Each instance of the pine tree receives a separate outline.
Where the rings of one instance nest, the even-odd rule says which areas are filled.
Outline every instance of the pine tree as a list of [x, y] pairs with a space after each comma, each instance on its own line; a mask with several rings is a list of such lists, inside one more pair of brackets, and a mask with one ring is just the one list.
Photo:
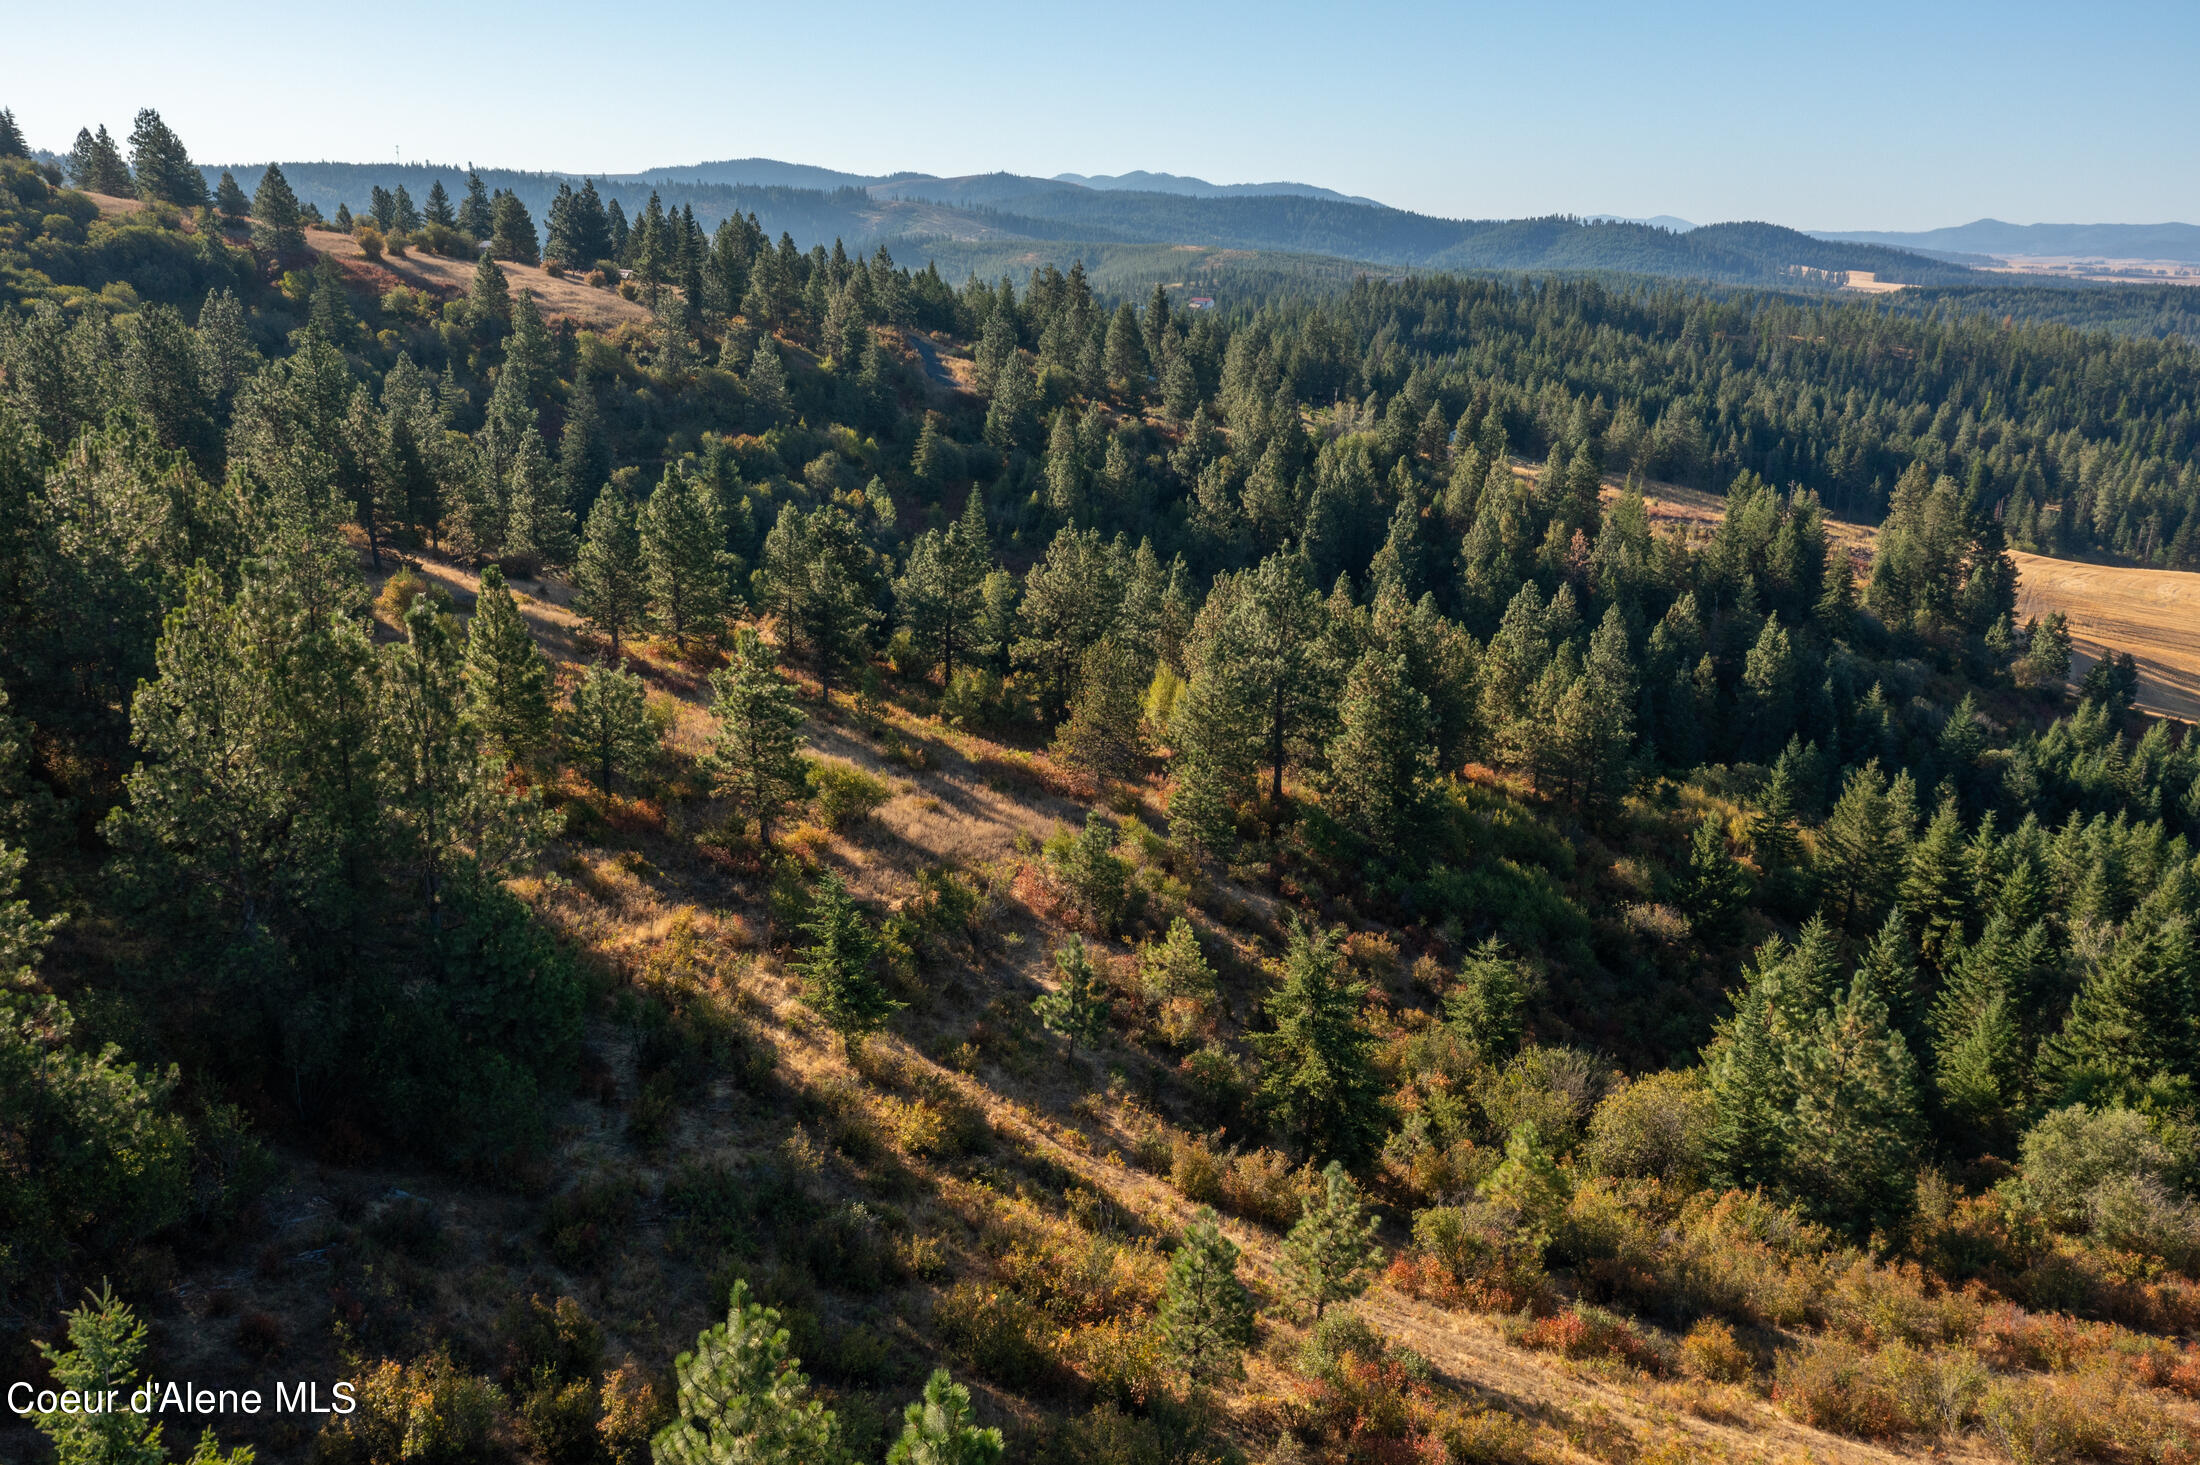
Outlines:
[[1309, 1310], [1317, 1322], [1328, 1305], [1357, 1298], [1370, 1286], [1383, 1262], [1384, 1251], [1374, 1240], [1380, 1225], [1379, 1216], [1365, 1214], [1358, 1190], [1340, 1162], [1333, 1161], [1322, 1171], [1320, 1192], [1302, 1201], [1302, 1215], [1284, 1241], [1281, 1268], [1284, 1288], [1291, 1299]]
[[1345, 685], [1338, 735], [1329, 747], [1326, 786], [1329, 802], [1345, 825], [1379, 848], [1398, 850], [1409, 846], [1420, 823], [1437, 772], [1428, 699], [1411, 684], [1404, 654], [1371, 648], [1358, 661]]
[[1126, 301], [1118, 305], [1107, 328], [1103, 354], [1104, 369], [1110, 389], [1120, 398], [1132, 401], [1142, 399], [1149, 367], [1135, 308]]
[[2158, 899], [2131, 917], [2112, 950], [2092, 964], [2077, 992], [2064, 1023], [2042, 1051], [2042, 1068], [2068, 1090], [2089, 1084], [2111, 1092], [2135, 1096], [2157, 1077], [2195, 1072], [2196, 989], [2200, 989], [2200, 951], [2193, 938], [2189, 914], [2164, 910]]
[[1066, 764], [1087, 772], [1102, 784], [1135, 776], [1145, 755], [1144, 694], [1151, 674], [1149, 664], [1127, 644], [1107, 635], [1084, 653], [1081, 684], [1071, 703], [1070, 713], [1052, 745], [1054, 754]]
[[699, 1335], [695, 1349], [681, 1354], [675, 1364], [679, 1418], [657, 1433], [651, 1447], [657, 1465], [817, 1465], [842, 1458], [837, 1417], [810, 1393], [809, 1383], [789, 1349], [789, 1336], [777, 1311], [754, 1303], [745, 1280], [734, 1281], [727, 1320]]
[[592, 508], [575, 567], [574, 609], [610, 641], [611, 656], [619, 658], [621, 637], [640, 623], [646, 604], [646, 579], [635, 515], [622, 489], [615, 482], [605, 488]]
[[115, 197], [126, 198], [135, 196], [136, 190], [128, 165], [105, 126], [101, 125], [95, 134], [88, 130], [80, 130], [69, 158], [68, 170], [71, 180], [78, 188]]
[[639, 677], [602, 664], [591, 666], [573, 693], [565, 731], [566, 746], [589, 771], [599, 790], [608, 794], [618, 773], [639, 768], [657, 753], [660, 738], [647, 713], [645, 688]]
[[149, 202], [167, 202], [186, 209], [201, 207], [208, 201], [203, 177], [192, 163], [180, 138], [167, 126], [155, 109], [140, 109], [130, 136], [131, 161], [139, 196]]
[[1196, 1386], [1243, 1377], [1243, 1356], [1253, 1337], [1254, 1307], [1251, 1295], [1236, 1273], [1240, 1250], [1222, 1234], [1214, 1209], [1202, 1206], [1183, 1232], [1170, 1264], [1156, 1321], [1174, 1359]]
[[1529, 991], [1518, 964], [1506, 955], [1504, 946], [1496, 937], [1488, 937], [1467, 955], [1445, 1000], [1446, 1020], [1452, 1029], [1470, 1042], [1485, 1062], [1495, 1064], [1516, 1052], [1524, 1033], [1522, 1014]]
[[1852, 771], [1841, 796], [1821, 831], [1817, 853], [1818, 867], [1833, 914], [1848, 931], [1871, 931], [1883, 916], [1899, 876], [1909, 837], [1908, 817], [1900, 811], [1876, 760]]
[[1675, 903], [1690, 920], [1693, 929], [1709, 939], [1726, 939], [1746, 907], [1749, 892], [1746, 872], [1728, 852], [1722, 818], [1708, 813], [1692, 835], [1688, 867], [1675, 879], [1673, 892]]
[[745, 383], [751, 398], [774, 420], [786, 415], [789, 407], [789, 394], [786, 374], [773, 339], [767, 335], [758, 342]]
[[1978, 895], [1971, 887], [1964, 833], [1955, 797], [1950, 793], [1911, 850], [1899, 891], [1899, 903], [1917, 933], [1920, 955], [1934, 973], [1945, 973], [1952, 953], [1964, 940], [1966, 921]]
[[765, 540], [756, 574], [759, 611], [777, 618], [784, 635], [807, 651], [818, 669], [821, 699], [829, 700], [835, 672], [861, 657], [874, 612], [868, 583], [872, 560], [846, 511], [834, 503], [805, 514], [794, 504], [786, 504]]
[[947, 1371], [939, 1368], [929, 1376], [921, 1399], [904, 1407], [904, 1430], [887, 1454], [887, 1465], [995, 1465], [1005, 1448], [1001, 1430], [974, 1424], [969, 1389], [953, 1382]]
[[492, 255], [484, 253], [478, 260], [470, 285], [467, 303], [467, 314], [476, 332], [497, 330], [509, 321], [511, 316], [511, 301], [507, 277]]
[[277, 165], [269, 163], [254, 193], [251, 209], [254, 244], [278, 261], [300, 259], [307, 253], [298, 200]]
[[1783, 1184], [1793, 1137], [1796, 1055], [1815, 1032], [1830, 1000], [1837, 968], [1834, 937], [1822, 921], [1813, 918], [1792, 948], [1775, 936], [1766, 942], [1743, 972], [1744, 986], [1733, 998], [1734, 1013], [1717, 1025], [1712, 1043], [1704, 1051], [1705, 1080], [1717, 1117], [1708, 1139], [1714, 1169], [1725, 1183], [1738, 1186]]
[[500, 192], [495, 198], [492, 207], [489, 236], [489, 255], [495, 258], [530, 265], [540, 264], [539, 240], [532, 218], [514, 192]]
[[639, 540], [653, 619], [685, 648], [692, 639], [718, 640], [730, 609], [730, 557], [724, 549], [725, 533], [708, 483], [685, 479], [669, 469], [639, 514]]
[[1072, 1053], [1080, 1046], [1097, 1047], [1110, 1034], [1110, 1010], [1105, 988], [1080, 936], [1072, 935], [1067, 943], [1053, 953], [1059, 985], [1032, 1000], [1033, 1013], [1047, 1029], [1064, 1038]]
[[214, 207], [227, 220], [243, 220], [250, 212], [251, 204], [231, 172], [224, 169], [214, 195]]
[[808, 939], [794, 968], [804, 979], [805, 1000], [853, 1053], [871, 1033], [879, 1031], [903, 1004], [891, 998], [873, 966], [877, 948], [876, 936], [838, 874], [829, 871], [821, 877], [813, 893], [809, 916], [800, 928]]
[[1270, 1112], [1317, 1156], [1355, 1158], [1365, 1153], [1380, 1135], [1383, 1119], [1382, 1084], [1373, 1064], [1374, 1038], [1359, 1018], [1365, 987], [1349, 978], [1334, 934], [1294, 925], [1289, 934], [1282, 981], [1264, 999], [1263, 1006], [1274, 1025], [1271, 1032], [1250, 1035], [1265, 1064], [1259, 1095]]
[[1791, 1049], [1788, 1065], [1795, 1094], [1794, 1137], [1788, 1160], [1791, 1188], [1807, 1210], [1859, 1237], [1908, 1216], [1923, 1135], [1915, 1063], [1903, 1036], [1891, 1028], [1888, 1011], [1870, 982], [1859, 978], [1821, 1020], [1810, 1040]]
[[550, 668], [527, 627], [497, 565], [485, 566], [466, 640], [463, 663], [470, 717], [487, 745], [510, 763], [526, 764], [540, 757], [549, 745], [553, 721]]
[[760, 843], [769, 849], [772, 827], [781, 811], [804, 798], [807, 768], [799, 754], [803, 718], [794, 689], [778, 672], [776, 657], [753, 628], [743, 628], [735, 633], [727, 666], [714, 672], [710, 680], [714, 710], [719, 720], [707, 762], [719, 792], [731, 798], [744, 823], [755, 820]]
[[1794, 760], [1784, 751], [1757, 797], [1756, 806], [1749, 819], [1748, 836], [1753, 855], [1768, 878], [1776, 878], [1798, 866], [1802, 845], [1794, 827], [1796, 815], [1793, 775]]
[[896, 583], [895, 594], [905, 627], [928, 659], [942, 666], [942, 686], [951, 686], [957, 658], [977, 637], [986, 577], [993, 566], [990, 536], [985, 523], [982, 495], [973, 487], [961, 518], [944, 534], [930, 530], [913, 545], [902, 577]]
[[489, 239], [494, 229], [494, 219], [490, 195], [478, 173], [469, 169], [466, 197], [459, 207], [456, 227], [476, 240], [485, 241]]
[[2014, 1139], [2031, 1081], [2030, 1047], [2020, 1025], [2024, 1002], [2019, 989], [2028, 982], [2030, 964], [2043, 954], [2043, 946], [2012, 939], [2005, 917], [1992, 917], [1978, 944], [1964, 950], [1937, 998], [1931, 1016], [1934, 1045], [1934, 1084], [1953, 1139], [1975, 1152], [1999, 1149]]
[[517, 449], [512, 458], [504, 495], [507, 512], [504, 553], [552, 568], [572, 563], [576, 550], [572, 517], [539, 432], [529, 420], [517, 433]]
[[[111, 1402], [65, 1413], [30, 1414], [30, 1423], [53, 1443], [56, 1465], [167, 1465], [170, 1456], [161, 1439], [161, 1426], [153, 1413], [136, 1411], [129, 1402], [139, 1383], [138, 1363], [147, 1343], [146, 1328], [104, 1282], [99, 1293], [88, 1293], [86, 1302], [67, 1314], [68, 1348], [36, 1344], [49, 1368], [56, 1391]], [[252, 1465], [255, 1452], [243, 1446], [226, 1455], [219, 1452], [209, 1429], [191, 1458], [191, 1465]]]
[[443, 228], [455, 228], [457, 223], [456, 215], [442, 180], [438, 178], [432, 182], [424, 209], [426, 222]]

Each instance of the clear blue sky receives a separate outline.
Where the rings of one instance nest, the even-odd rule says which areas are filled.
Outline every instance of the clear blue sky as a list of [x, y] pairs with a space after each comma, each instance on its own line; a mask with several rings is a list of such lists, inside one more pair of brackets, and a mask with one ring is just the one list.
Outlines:
[[268, 5], [112, 0], [89, 17], [68, 7], [26, 7], [8, 19], [0, 91], [34, 144], [65, 149], [79, 125], [104, 121], [120, 138], [137, 106], [157, 106], [203, 162], [392, 157], [607, 172], [728, 157], [765, 156], [859, 171], [1110, 173], [1144, 167], [1232, 182], [1301, 179], [1436, 214], [1483, 218], [1559, 211], [1758, 219], [1814, 228], [1925, 228], [1990, 215], [2016, 221], [2149, 222], [2200, 217], [2200, 0], [2061, 4], [1856, 0], [1830, 5], [1674, 0], [1666, 5], [1524, 0], [1514, 4], [1117, 3], [1093, 6], [729, 3], [683, 0]]

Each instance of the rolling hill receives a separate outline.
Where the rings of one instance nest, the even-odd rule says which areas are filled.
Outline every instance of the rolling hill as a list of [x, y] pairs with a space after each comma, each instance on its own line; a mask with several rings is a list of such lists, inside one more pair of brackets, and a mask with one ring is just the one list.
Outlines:
[[[998, 173], [949, 178], [910, 173], [873, 177], [756, 158], [599, 177], [596, 186], [633, 216], [655, 192], [667, 208], [690, 209], [706, 231], [733, 213], [754, 214], [768, 234], [788, 233], [802, 248], [839, 238], [853, 249], [888, 244], [901, 259], [949, 258], [977, 245], [1065, 262], [1110, 246], [1191, 247], [1322, 258], [1385, 271], [1420, 269], [1607, 273], [1800, 288], [1838, 287], [1844, 271], [1871, 271], [1879, 280], [1914, 285], [1960, 285], [1980, 280], [1965, 266], [1876, 243], [1830, 241], [1766, 223], [1727, 223], [1679, 233], [1649, 224], [1560, 216], [1513, 220], [1458, 220], [1429, 216], [1297, 185], [1218, 185], [1161, 175], [1082, 180]], [[419, 201], [439, 179], [455, 198], [464, 190], [466, 170], [449, 166], [300, 162], [282, 165], [299, 198], [332, 215], [339, 204], [361, 207], [373, 187], [404, 188]], [[540, 221], [559, 185], [578, 182], [580, 175], [481, 169], [486, 187], [513, 191]], [[261, 166], [231, 167], [248, 193], [261, 178]]]
[[1812, 231], [1817, 238], [1845, 243], [1871, 243], [1905, 250], [1992, 256], [2096, 256], [2110, 258], [2168, 260], [2200, 264], [2200, 226], [2186, 223], [2136, 224], [2013, 224], [1989, 218], [1963, 225], [1916, 232]]

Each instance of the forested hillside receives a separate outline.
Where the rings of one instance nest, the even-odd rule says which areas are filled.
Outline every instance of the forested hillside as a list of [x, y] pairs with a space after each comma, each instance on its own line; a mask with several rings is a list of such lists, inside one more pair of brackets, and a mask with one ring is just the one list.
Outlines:
[[[1637, 224], [1569, 218], [1467, 221], [1439, 219], [1357, 201], [1284, 194], [1209, 196], [1099, 188], [1006, 174], [947, 179], [910, 175], [825, 189], [714, 181], [708, 166], [588, 180], [552, 174], [407, 165], [300, 162], [280, 165], [294, 192], [329, 217], [340, 204], [356, 208], [377, 189], [423, 201], [438, 186], [454, 198], [477, 186], [489, 197], [508, 192], [539, 217], [561, 192], [589, 185], [628, 222], [651, 205], [691, 216], [707, 232], [729, 218], [752, 215], [769, 234], [790, 233], [804, 248], [839, 237], [847, 247], [868, 250], [883, 242], [896, 252], [922, 259], [937, 246], [988, 240], [1043, 243], [1062, 266], [1083, 248], [1112, 244], [1189, 245], [1333, 258], [1392, 267], [1621, 273], [1824, 290], [1827, 271], [1870, 270], [1883, 280], [1956, 285], [1980, 278], [1970, 269], [1879, 245], [1834, 243], [1770, 224], [1723, 224], [1681, 234]], [[742, 170], [744, 176], [806, 178], [818, 172], [779, 166]], [[233, 170], [241, 189], [257, 189], [259, 166]], [[220, 170], [206, 169], [210, 189]]]
[[[2200, 559], [2199, 362], [2184, 343], [1740, 291], [1432, 276], [1193, 312], [1170, 290], [1106, 299], [1079, 265], [990, 282], [651, 205], [618, 222], [595, 189], [362, 198], [341, 263], [280, 169], [210, 189], [156, 113], [44, 170], [0, 116], [0, 1375], [59, 1389], [352, 1380], [353, 1413], [0, 1417], [9, 1460], [621, 1465], [739, 1462], [1604, 1462], [1941, 1457], [2184, 1465], [2200, 1442], [2199, 743], [2132, 710], [2130, 662], [2102, 661], [2071, 694], [2067, 627], [2017, 621], [2012, 542], [2190, 568]], [[630, 300], [641, 317], [592, 331], [513, 286], [534, 263]], [[1638, 483], [1652, 474], [1724, 493], [1715, 528], [1655, 533]], [[407, 250], [475, 261], [463, 296], [384, 283]], [[1828, 513], [1880, 521], [1869, 564], [1833, 546]]]

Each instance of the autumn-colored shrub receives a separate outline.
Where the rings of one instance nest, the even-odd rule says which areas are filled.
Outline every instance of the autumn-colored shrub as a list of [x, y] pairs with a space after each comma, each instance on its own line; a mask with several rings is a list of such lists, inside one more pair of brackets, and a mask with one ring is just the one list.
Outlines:
[[1599, 1308], [1577, 1303], [1573, 1307], [1544, 1317], [1511, 1319], [1507, 1327], [1507, 1339], [1518, 1346], [1557, 1353], [1574, 1359], [1612, 1359], [1654, 1374], [1668, 1371], [1670, 1361], [1662, 1341], [1645, 1334], [1635, 1322]]
[[1747, 1382], [1755, 1372], [1754, 1360], [1736, 1339], [1731, 1327], [1722, 1321], [1706, 1319], [1697, 1323], [1682, 1339], [1678, 1349], [1680, 1367], [1688, 1376], [1712, 1382], [1737, 1384]]

